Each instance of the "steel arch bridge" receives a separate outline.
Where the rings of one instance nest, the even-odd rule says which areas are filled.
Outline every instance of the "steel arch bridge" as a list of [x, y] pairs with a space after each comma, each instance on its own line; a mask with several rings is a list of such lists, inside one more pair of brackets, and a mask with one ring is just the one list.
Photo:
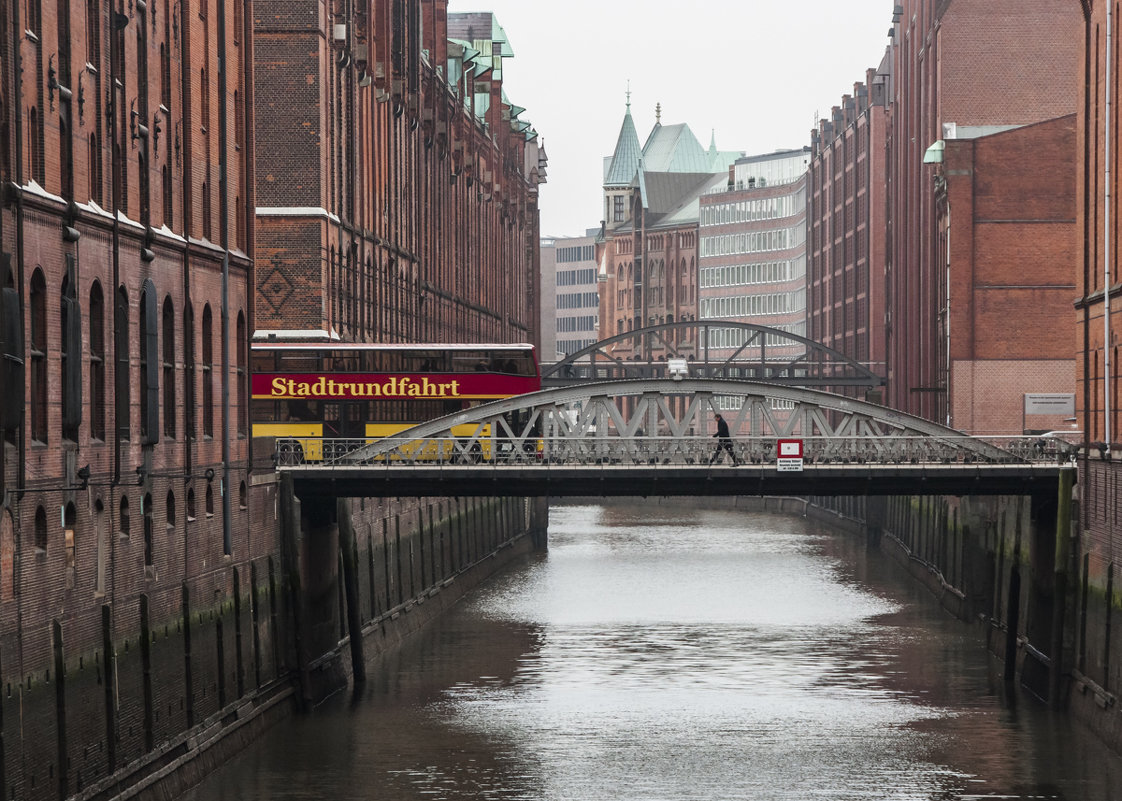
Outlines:
[[761, 381], [811, 387], [835, 387], [852, 386], [872, 388], [882, 386], [886, 380], [863, 364], [830, 347], [779, 329], [748, 323], [725, 320], [701, 320], [659, 324], [616, 335], [597, 342], [543, 369], [542, 382], [545, 387], [592, 381], [667, 377], [667, 362], [643, 357], [654, 351], [665, 352], [668, 358], [687, 359], [689, 377]]
[[[866, 402], [816, 390], [758, 382], [709, 379], [642, 379], [584, 384], [552, 389], [492, 402], [415, 426], [394, 438], [322, 440], [322, 461], [305, 461], [300, 440], [277, 440], [277, 469], [292, 472], [305, 491], [360, 495], [530, 495], [881, 494], [1013, 494], [1055, 492], [1057, 472], [1068, 463], [1066, 454], [1038, 450], [1022, 437], [1001, 447], [934, 423]], [[715, 464], [712, 414], [719, 410], [727, 417], [734, 440], [735, 467]], [[775, 447], [779, 439], [801, 439], [805, 465], [802, 473], [777, 472]]]

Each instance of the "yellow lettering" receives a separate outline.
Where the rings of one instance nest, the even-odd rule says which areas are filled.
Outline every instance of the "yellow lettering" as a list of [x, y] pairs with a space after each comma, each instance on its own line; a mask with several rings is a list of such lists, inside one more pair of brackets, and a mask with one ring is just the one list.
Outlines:
[[290, 393], [286, 393], [286, 380], [282, 377], [275, 377], [272, 382], [272, 394], [275, 396], [283, 396]]

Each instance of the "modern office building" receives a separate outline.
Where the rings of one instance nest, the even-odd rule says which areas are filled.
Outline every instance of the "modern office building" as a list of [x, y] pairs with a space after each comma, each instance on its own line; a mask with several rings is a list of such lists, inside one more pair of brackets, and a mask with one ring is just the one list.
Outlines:
[[[729, 170], [727, 179], [700, 198], [699, 245], [699, 320], [726, 320], [769, 327], [802, 337], [806, 334], [806, 172], [810, 157], [809, 147], [737, 159]], [[789, 361], [804, 354], [806, 348], [769, 333], [753, 344], [752, 349], [763, 347], [767, 359]], [[746, 343], [743, 329], [710, 329], [709, 348], [729, 357]]]
[[560, 360], [598, 341], [599, 325], [599, 284], [597, 278], [596, 239], [599, 229], [592, 229], [583, 237], [561, 238], [543, 238], [541, 246], [542, 293], [541, 306], [542, 314], [540, 359], [544, 362]]

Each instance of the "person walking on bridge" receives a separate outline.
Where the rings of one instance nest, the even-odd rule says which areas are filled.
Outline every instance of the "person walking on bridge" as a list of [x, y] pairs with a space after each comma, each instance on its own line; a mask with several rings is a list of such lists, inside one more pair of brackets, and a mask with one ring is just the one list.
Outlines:
[[728, 424], [719, 413], [715, 415], [715, 419], [717, 426], [717, 432], [712, 436], [718, 439], [718, 444], [708, 464], [712, 464], [723, 456], [722, 451], [727, 451], [731, 459], [734, 466], [740, 464], [734, 451], [729, 429]]

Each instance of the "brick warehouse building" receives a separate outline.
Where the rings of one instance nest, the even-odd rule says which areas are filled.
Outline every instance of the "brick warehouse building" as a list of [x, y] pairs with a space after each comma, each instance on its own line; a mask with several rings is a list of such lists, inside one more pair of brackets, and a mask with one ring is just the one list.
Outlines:
[[949, 301], [936, 348], [949, 365], [949, 426], [976, 435], [1010, 435], [1072, 428], [1076, 337], [1071, 302], [1075, 294], [1074, 255], [1076, 251], [1075, 198], [1075, 115], [995, 132], [956, 125], [955, 138], [944, 138], [940, 161], [929, 165], [936, 171], [937, 260], [947, 267]]
[[[143, 0], [115, 3], [18, 0], [0, 11], [0, 794], [11, 799], [106, 797], [154, 776], [154, 771], [173, 759], [178, 765], [238, 729], [242, 740], [292, 695], [292, 675], [318, 656], [290, 648], [299, 599], [291, 595], [277, 512], [281, 510], [265, 443], [249, 438], [247, 343], [255, 329], [322, 329], [361, 342], [364, 339], [536, 338], [537, 136], [501, 96], [502, 34], [488, 14], [469, 40], [444, 41], [444, 3], [375, 2], [339, 18], [265, 15], [246, 0]], [[370, 568], [359, 593], [363, 625], [393, 632], [392, 619], [443, 587], [520, 531], [522, 506], [498, 500], [362, 505], [359, 555]], [[250, 21], [257, 19], [267, 52], [290, 32], [327, 57], [308, 91], [317, 92], [331, 130], [312, 124], [314, 143], [289, 139], [279, 159], [268, 143], [278, 96], [255, 102]], [[334, 646], [351, 630], [329, 615], [317, 627]], [[268, 272], [256, 270], [247, 254], [263, 253]], [[310, 217], [323, 233], [306, 249]], [[336, 135], [354, 129], [362, 111], [362, 138]], [[364, 74], [358, 31], [368, 36]]]
[[[252, 233], [249, 45], [241, 6], [218, 1], [114, 3], [18, 0], [0, 12], [0, 251], [2, 369], [0, 398], [0, 657], [5, 685], [13, 688], [0, 702], [3, 737], [0, 790], [8, 798], [64, 797], [106, 778], [171, 735], [217, 712], [227, 693], [210, 691], [228, 678], [210, 656], [219, 646], [208, 623], [198, 623], [196, 672], [185, 690], [172, 693], [147, 671], [169, 668], [159, 647], [126, 648], [141, 632], [179, 617], [190, 601], [225, 604], [239, 580], [247, 582], [263, 539], [247, 537], [247, 411], [243, 387], [252, 301], [248, 293]], [[121, 698], [159, 700], [159, 704], [110, 704], [105, 688], [115, 684]]]
[[1055, 3], [1048, 0], [985, 2], [978, 0], [904, 0], [896, 6], [888, 56], [887, 131], [887, 208], [886, 339], [888, 370], [885, 404], [944, 423], [948, 413], [946, 352], [940, 347], [942, 311], [945, 307], [946, 265], [939, 260], [935, 170], [923, 160], [928, 147], [946, 137], [945, 126], [1022, 126], [1076, 112], [1078, 101], [1078, 73], [1079, 7], [1073, 3]]
[[[536, 134], [502, 94], [503, 61], [514, 53], [491, 13], [446, 15], [446, 3], [338, 5], [341, 13], [326, 15], [327, 7], [256, 0], [257, 27], [254, 34], [257, 126], [269, 136], [259, 136], [257, 195], [257, 333], [292, 331], [353, 341], [536, 341], [539, 307], [537, 192], [539, 151]], [[395, 37], [377, 35], [392, 28]]]
[[811, 132], [811, 162], [808, 170], [807, 303], [808, 338], [842, 352], [882, 376], [886, 373], [884, 318], [885, 231], [885, 76], [868, 69], [864, 83], [855, 83], [853, 94], [844, 96], [841, 104]]

